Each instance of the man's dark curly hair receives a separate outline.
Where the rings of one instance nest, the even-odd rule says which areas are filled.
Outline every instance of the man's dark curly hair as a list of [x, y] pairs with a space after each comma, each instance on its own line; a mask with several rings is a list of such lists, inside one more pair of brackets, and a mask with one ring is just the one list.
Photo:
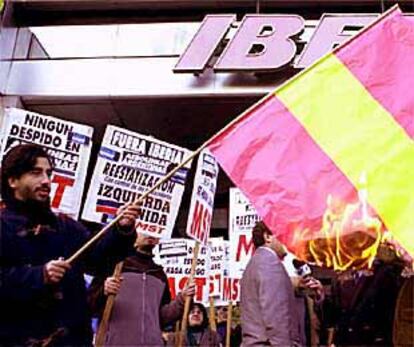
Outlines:
[[252, 238], [254, 245], [256, 249], [261, 246], [265, 245], [265, 241], [264, 236], [267, 235], [272, 235], [272, 234], [271, 230], [267, 227], [263, 221], [258, 221], [255, 225], [252, 230]]
[[41, 146], [34, 144], [23, 144], [12, 148], [3, 158], [1, 166], [1, 171], [0, 175], [1, 183], [1, 196], [6, 205], [14, 199], [14, 192], [8, 182], [9, 178], [18, 178], [33, 169], [38, 158], [46, 158], [53, 168], [53, 162], [45, 150]]

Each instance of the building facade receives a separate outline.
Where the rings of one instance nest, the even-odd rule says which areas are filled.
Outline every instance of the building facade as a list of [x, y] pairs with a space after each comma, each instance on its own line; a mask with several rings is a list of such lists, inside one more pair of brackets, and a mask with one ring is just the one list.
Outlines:
[[[10, 0], [5, 3], [0, 34], [0, 90], [1, 112], [10, 105], [94, 126], [94, 149], [89, 168], [94, 167], [98, 148], [107, 124], [120, 126], [194, 150], [231, 120], [266, 94], [359, 30], [396, 2], [392, 1], [323, 0], [318, 2], [303, 0], [233, 0], [215, 1], [125, 0], [115, 1], [93, 0]], [[219, 181], [213, 230], [218, 235], [224, 233], [227, 226], [228, 189], [232, 182], [222, 173]], [[410, 1], [398, 1], [404, 12], [414, 12], [414, 3]], [[184, 230], [187, 216], [184, 212], [178, 221], [178, 230]], [[188, 206], [189, 192], [184, 198], [184, 206]]]

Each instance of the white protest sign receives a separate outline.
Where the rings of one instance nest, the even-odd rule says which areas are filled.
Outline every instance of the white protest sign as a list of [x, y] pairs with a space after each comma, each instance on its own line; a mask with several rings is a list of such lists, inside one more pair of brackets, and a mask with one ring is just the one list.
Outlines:
[[[184, 289], [190, 275], [195, 241], [186, 239], [171, 239], [169, 240], [161, 240], [160, 244], [154, 249], [154, 261], [163, 267], [167, 276], [172, 298], [175, 298], [178, 293]], [[209, 284], [208, 280], [209, 276], [210, 258], [208, 247], [201, 245], [200, 246], [194, 280], [196, 287], [195, 301], [204, 303], [208, 303], [209, 289]]]
[[51, 206], [54, 211], [66, 214], [74, 218], [78, 217], [85, 180], [92, 144], [93, 127], [91, 127], [28, 111], [14, 108], [10, 108], [6, 110], [2, 124], [1, 133], [2, 144], [1, 149], [1, 159], [13, 146], [30, 143], [37, 144], [43, 147], [54, 161], [54, 171], [52, 176], [51, 193]]
[[[183, 148], [115, 126], [107, 126], [100, 150], [82, 217], [86, 220], [103, 223], [107, 222], [113, 218], [118, 208], [127, 203], [134, 201], [151, 188], [170, 171], [188, 157], [191, 152]], [[185, 167], [179, 170], [172, 178], [165, 182], [145, 199], [141, 205], [136, 227], [138, 231], [151, 236], [162, 238], [170, 238], [180, 205], [187, 173], [191, 163], [188, 163]]]
[[227, 306], [231, 302], [235, 303], [240, 301], [240, 284], [241, 278], [235, 278], [231, 277], [230, 272], [230, 241], [223, 241], [224, 252], [225, 256], [223, 264], [223, 277], [221, 287], [221, 292], [219, 297], [214, 297], [214, 306]]
[[223, 284], [224, 272], [227, 265], [225, 249], [225, 243], [223, 238], [210, 238], [208, 242], [208, 246], [210, 249], [210, 262], [209, 285], [209, 295], [213, 297], [217, 298], [221, 297]]
[[245, 268], [253, 253], [254, 247], [252, 237], [252, 230], [259, 218], [259, 217], [253, 206], [238, 188], [230, 188], [230, 195], [229, 218], [230, 261], [230, 278], [241, 278]]
[[205, 245], [209, 237], [214, 204], [214, 197], [216, 189], [219, 169], [217, 162], [208, 149], [204, 149], [200, 154], [198, 160], [190, 206], [186, 231], [186, 234], [193, 239], [196, 240]]
[[223, 241], [224, 254], [223, 269], [223, 275], [221, 287], [221, 292], [219, 297], [214, 297], [214, 306], [227, 306], [230, 301], [234, 303], [240, 301], [240, 278], [232, 278], [230, 275], [230, 241]]
[[[226, 241], [221, 238], [211, 238], [210, 241], [213, 240], [213, 242], [216, 246], [211, 246], [212, 254], [211, 252], [210, 275], [210, 297], [213, 297], [214, 306], [226, 306], [229, 302], [223, 300], [223, 296], [224, 282], [229, 275], [230, 246], [229, 241]], [[214, 265], [220, 262], [220, 268], [219, 277], [215, 271], [217, 267]], [[219, 258], [213, 260], [214, 254], [219, 255]]]

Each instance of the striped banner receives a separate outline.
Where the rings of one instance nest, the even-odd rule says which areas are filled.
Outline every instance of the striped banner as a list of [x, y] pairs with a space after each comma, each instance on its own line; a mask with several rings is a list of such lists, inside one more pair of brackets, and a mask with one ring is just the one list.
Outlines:
[[[361, 227], [360, 221], [379, 221], [384, 224], [376, 229], [390, 230], [397, 241], [414, 256], [414, 244], [412, 237], [414, 230], [414, 90], [410, 85], [414, 79], [414, 22], [404, 18], [399, 9], [395, 8], [343, 45], [285, 84], [242, 116], [240, 120], [212, 142], [209, 147], [225, 171], [255, 206], [259, 214], [272, 231], [295, 253], [303, 257], [303, 245], [309, 240], [327, 238], [326, 227], [339, 229], [346, 235]], [[348, 247], [356, 254], [364, 251], [357, 242]], [[334, 220], [338, 215], [338, 209], [347, 216], [337, 220], [341, 227], [335, 226]], [[377, 246], [378, 237], [373, 235], [373, 241]], [[318, 243], [323, 249], [328, 243]]]

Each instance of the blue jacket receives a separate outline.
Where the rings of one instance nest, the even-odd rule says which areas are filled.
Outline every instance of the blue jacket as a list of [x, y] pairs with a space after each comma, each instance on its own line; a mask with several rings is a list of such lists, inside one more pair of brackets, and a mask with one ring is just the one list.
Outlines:
[[34, 212], [11, 206], [0, 211], [1, 227], [0, 252], [0, 345], [27, 345], [48, 337], [54, 340], [54, 345], [92, 345], [92, 332], [90, 326], [90, 313], [87, 307], [85, 281], [83, 275], [85, 271], [94, 274], [123, 258], [135, 240], [135, 230], [120, 231], [116, 226], [110, 230], [78, 260], [73, 263], [71, 268], [58, 285], [44, 285], [43, 268], [48, 261], [62, 257], [67, 259], [84, 244], [90, 235], [87, 229], [77, 222], [68, 217], [49, 213], [47, 225], [43, 225], [39, 234], [34, 232], [33, 224]]

